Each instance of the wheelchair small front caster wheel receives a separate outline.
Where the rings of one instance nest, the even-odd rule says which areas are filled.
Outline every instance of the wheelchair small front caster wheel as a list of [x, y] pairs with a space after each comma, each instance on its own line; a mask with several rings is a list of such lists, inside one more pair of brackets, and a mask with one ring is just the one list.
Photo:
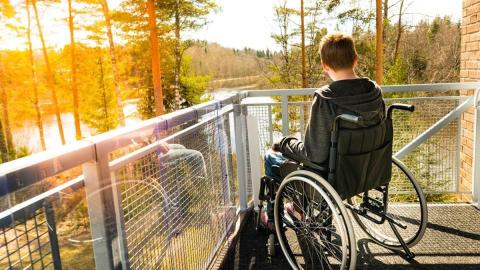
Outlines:
[[268, 255], [271, 257], [274, 257], [275, 255], [275, 236], [274, 234], [270, 234], [268, 239], [267, 248]]
[[258, 231], [261, 229], [260, 226], [260, 211], [258, 212], [254, 211], [254, 218], [255, 230]]
[[412, 252], [410, 252], [406, 254], [406, 258], [408, 261], [412, 261], [415, 257], [415, 254]]

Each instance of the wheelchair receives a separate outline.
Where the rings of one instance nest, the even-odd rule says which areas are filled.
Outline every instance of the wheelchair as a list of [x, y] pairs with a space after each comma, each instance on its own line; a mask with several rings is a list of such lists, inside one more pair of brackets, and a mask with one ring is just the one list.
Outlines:
[[259, 205], [255, 207], [255, 223], [257, 230], [265, 229], [269, 233], [267, 251], [270, 257], [275, 256], [277, 245], [280, 247], [287, 261], [293, 269], [355, 269], [357, 252], [355, 236], [351, 220], [352, 216], [359, 227], [376, 243], [391, 250], [404, 250], [406, 259], [411, 260], [415, 255], [409, 249], [420, 241], [425, 231], [428, 218], [426, 200], [421, 188], [408, 168], [399, 160], [392, 156], [393, 131], [392, 114], [394, 110], [414, 111], [414, 105], [394, 104], [388, 108], [386, 118], [376, 126], [364, 127], [360, 125], [362, 119], [354, 115], [344, 114], [337, 116], [332, 126], [328, 168], [323, 167], [311, 162], [300, 162], [290, 159], [280, 166], [273, 166], [273, 170], [278, 177], [262, 176], [259, 193]]

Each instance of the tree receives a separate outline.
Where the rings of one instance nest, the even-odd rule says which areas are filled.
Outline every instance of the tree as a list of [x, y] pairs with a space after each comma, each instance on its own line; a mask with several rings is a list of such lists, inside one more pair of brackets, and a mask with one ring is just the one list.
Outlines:
[[150, 47], [151, 59], [152, 73], [153, 89], [155, 101], [155, 110], [157, 116], [163, 114], [163, 97], [161, 79], [161, 75], [160, 58], [157, 31], [156, 18], [155, 5], [154, 0], [147, 0], [147, 4], [148, 23], [150, 31]]
[[88, 98], [88, 102], [90, 106], [89, 110], [85, 112], [84, 122], [91, 127], [95, 129], [96, 133], [102, 133], [110, 130], [116, 127], [118, 123], [117, 119], [118, 119], [114, 87], [114, 83], [111, 79], [107, 79], [105, 75], [108, 71], [103, 56], [101, 48], [97, 48], [96, 56], [97, 58], [96, 63], [96, 67], [93, 73], [93, 77], [97, 79], [92, 85], [92, 89]]
[[376, 74], [375, 79], [378, 84], [383, 84], [383, 39], [382, 35], [383, 31], [383, 27], [382, 6], [382, 1], [380, 0], [376, 0]]
[[159, 1], [158, 5], [160, 9], [160, 15], [165, 22], [165, 20], [173, 21], [173, 26], [175, 39], [174, 46], [174, 57], [175, 61], [174, 74], [174, 80], [173, 84], [175, 101], [174, 104], [174, 109], [178, 110], [180, 106], [180, 83], [182, 60], [183, 54], [186, 47], [184, 42], [182, 42], [181, 35], [181, 31], [189, 31], [196, 30], [202, 27], [206, 24], [206, 17], [213, 9], [214, 11], [217, 7], [213, 0], [198, 0], [194, 1], [190, 0], [165, 0], [163, 1]]
[[[0, 52], [0, 101], [2, 104], [3, 109], [2, 111], [5, 128], [1, 127], [0, 131], [2, 136], [0, 139], [0, 143], [6, 147], [2, 148], [2, 153], [5, 155], [2, 160], [5, 162], [9, 160], [10, 158], [14, 158], [15, 150], [14, 151], [13, 137], [11, 132], [10, 121], [8, 112], [9, 112], [8, 96], [5, 88], [6, 82], [6, 78], [4, 70], [3, 52]], [[0, 19], [7, 19], [12, 18], [15, 14], [15, 10], [11, 4], [9, 0], [0, 0]], [[4, 128], [6, 136], [3, 136]]]
[[[15, 150], [11, 128], [10, 122], [9, 111], [9, 98], [5, 88], [6, 81], [6, 77], [4, 72], [4, 68], [3, 53], [0, 52], [0, 101], [2, 105], [2, 113], [6, 138], [7, 151], [9, 159], [15, 159]], [[3, 128], [2, 131], [3, 133]]]
[[404, 4], [404, 0], [401, 0], [400, 3], [400, 7], [398, 17], [397, 29], [398, 28], [397, 32], [397, 36], [395, 46], [395, 48], [392, 61], [394, 63], [397, 61], [399, 46], [400, 45], [401, 35], [403, 31], [402, 20], [402, 16], [404, 11], [403, 8]]
[[43, 124], [41, 111], [40, 110], [38, 92], [38, 81], [36, 72], [35, 68], [35, 64], [32, 45], [31, 34], [31, 24], [30, 7], [29, 0], [26, 0], [27, 26], [26, 32], [28, 48], [28, 54], [30, 62], [30, 67], [32, 83], [33, 97], [32, 101], [36, 114], [36, 122], [39, 133], [39, 137], [42, 149], [42, 150], [46, 150], [46, 146], [45, 139]]
[[[293, 88], [300, 86], [305, 87], [315, 87], [320, 83], [325, 81], [320, 64], [320, 56], [318, 49], [321, 39], [326, 33], [326, 25], [322, 25], [322, 22], [333, 14], [340, 2], [335, 0], [325, 1], [318, 0], [306, 5], [299, 11], [288, 6], [286, 1], [281, 2], [281, 4], [275, 8], [275, 19], [277, 23], [279, 31], [271, 36], [280, 47], [280, 59], [273, 60], [272, 71], [274, 75], [270, 79], [275, 86]], [[343, 19], [347, 16], [348, 12], [344, 12], [336, 16]], [[298, 16], [300, 23], [296, 24], [294, 19]]]
[[301, 41], [302, 67], [302, 88], [306, 88], [307, 86], [306, 69], [306, 65], [305, 46], [305, 25], [304, 18], [305, 20], [304, 9], [304, 0], [300, 0], [301, 5], [300, 9], [300, 16], [301, 22], [300, 27], [301, 37]]
[[3, 128], [2, 120], [0, 118], [0, 152], [2, 160], [1, 159], [2, 163], [9, 161], [9, 156], [7, 148], [7, 145], [4, 133]]
[[81, 131], [79, 115], [79, 100], [78, 96], [77, 77], [76, 57], [75, 52], [75, 48], [74, 27], [72, 9], [72, 0], [68, 0], [69, 23], [70, 41], [71, 66], [71, 79], [72, 77], [71, 85], [73, 100], [73, 110], [74, 120], [76, 139], [79, 140], [82, 138]]
[[278, 33], [272, 35], [272, 37], [276, 43], [280, 46], [280, 50], [281, 62], [277, 64], [275, 62], [271, 67], [276, 75], [270, 79], [273, 84], [280, 84], [290, 88], [295, 88], [298, 83], [296, 79], [296, 73], [294, 61], [294, 53], [291, 49], [292, 42], [291, 39], [293, 35], [290, 33], [291, 29], [290, 25], [291, 17], [296, 14], [296, 10], [288, 7], [286, 0], [283, 0], [279, 6], [275, 7], [275, 19], [277, 23], [279, 31]]
[[51, 92], [51, 97], [55, 112], [57, 123], [58, 128], [62, 144], [65, 144], [65, 139], [62, 122], [60, 113], [60, 109], [58, 103], [56, 90], [53, 71], [50, 64], [46, 46], [42, 30], [42, 26], [40, 22], [40, 19], [37, 7], [36, 0], [32, 0], [32, 5], [34, 12], [35, 18], [40, 39], [42, 46], [42, 50], [46, 66], [47, 72], [47, 78], [48, 86]]
[[110, 18], [110, 13], [107, 0], [100, 0], [105, 21], [105, 25], [109, 44], [110, 56], [110, 60], [112, 64], [112, 68], [114, 80], [116, 100], [117, 108], [119, 117], [119, 121], [120, 125], [125, 126], [125, 119], [122, 102], [121, 95], [121, 91], [120, 86], [121, 82], [117, 60], [115, 48], [115, 44], [113, 39], [112, 28]]
[[10, 0], [0, 0], [0, 15], [4, 16], [8, 18], [11, 18], [15, 14], [15, 10], [11, 3], [10, 4]]

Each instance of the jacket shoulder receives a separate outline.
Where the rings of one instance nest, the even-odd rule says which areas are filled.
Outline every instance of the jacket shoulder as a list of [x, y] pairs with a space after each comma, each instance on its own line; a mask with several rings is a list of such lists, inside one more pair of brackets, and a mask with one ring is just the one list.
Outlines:
[[332, 96], [332, 90], [331, 90], [329, 85], [326, 85], [322, 87], [317, 89], [314, 93], [314, 96], [318, 96], [322, 98], [327, 98]]

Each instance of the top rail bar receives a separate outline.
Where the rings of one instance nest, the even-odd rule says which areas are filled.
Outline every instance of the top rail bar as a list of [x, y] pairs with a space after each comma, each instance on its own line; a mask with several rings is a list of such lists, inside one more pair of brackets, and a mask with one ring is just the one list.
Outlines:
[[76, 190], [81, 187], [83, 187], [83, 183], [84, 179], [82, 175], [71, 180], [47, 191], [41, 194], [29, 199], [14, 206], [0, 213], [0, 228], [8, 226], [16, 220], [32, 216], [35, 211], [43, 206], [43, 201], [55, 195], [62, 193], [66, 189], [70, 188]]
[[75, 144], [64, 146], [58, 149], [35, 154], [9, 162], [0, 165], [0, 196], [3, 196], [47, 178], [58, 174], [70, 169], [78, 166], [95, 158], [95, 153], [94, 144], [87, 141], [82, 141]]
[[[383, 92], [407, 92], [430, 91], [446, 91], [457, 90], [476, 89], [480, 88], [480, 82], [468, 82], [466, 83], [453, 83], [431, 84], [423, 84], [401, 85], [387, 85], [381, 86]], [[244, 91], [248, 97], [280, 96], [303, 95], [312, 95], [314, 91], [318, 90], [318, 88], [303, 88], [299, 89], [285, 89], [263, 90], [252, 90]]]

